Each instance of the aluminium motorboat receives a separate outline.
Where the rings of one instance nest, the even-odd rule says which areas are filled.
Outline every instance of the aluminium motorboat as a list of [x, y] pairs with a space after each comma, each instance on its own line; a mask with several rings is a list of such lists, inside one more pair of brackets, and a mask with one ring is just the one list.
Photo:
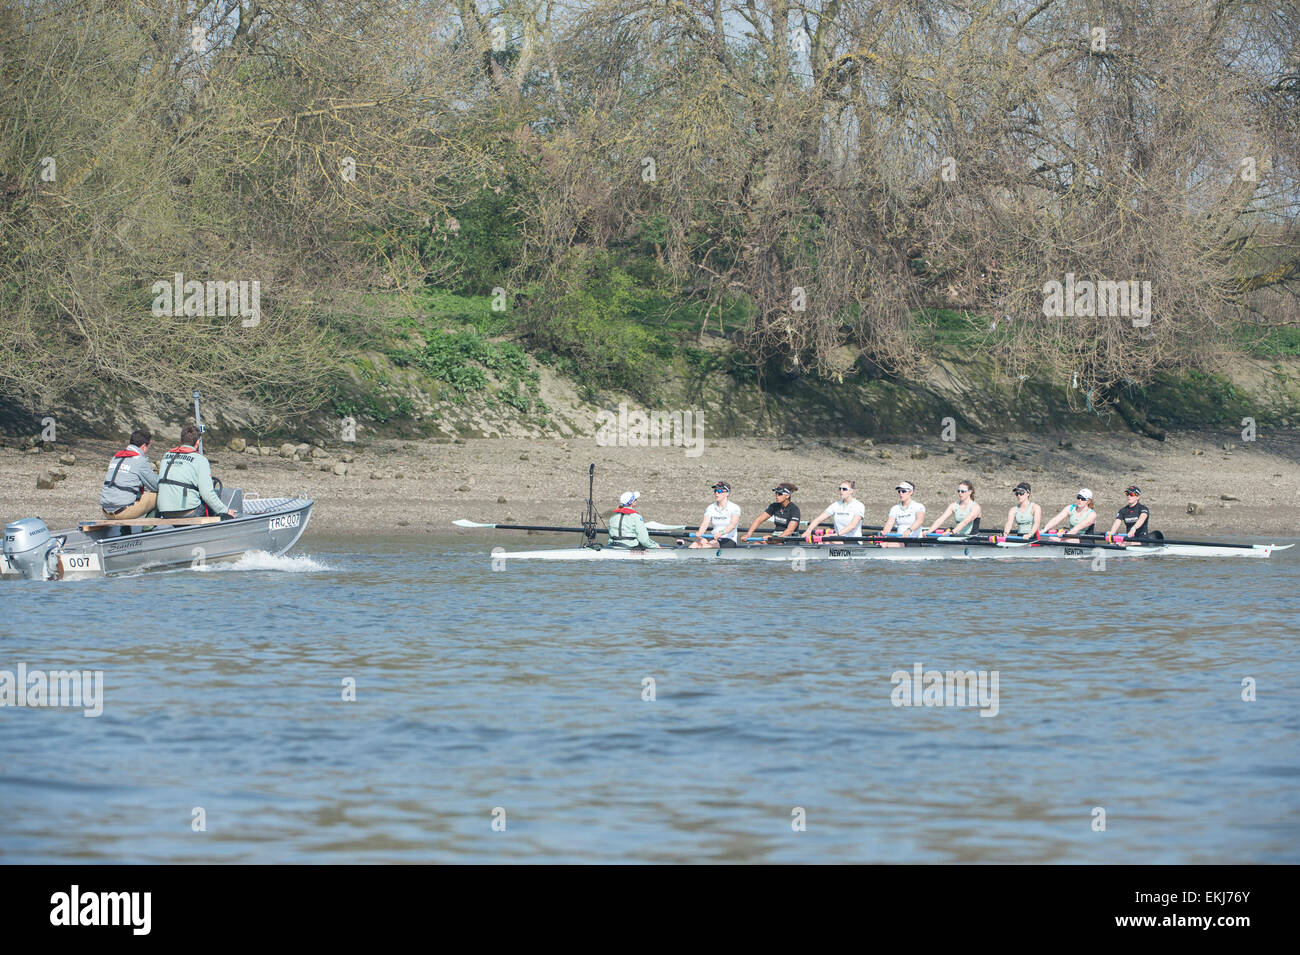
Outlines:
[[218, 492], [228, 508], [235, 511], [235, 517], [219, 517], [117, 521], [105, 519], [85, 521], [70, 529], [51, 531], [38, 516], [6, 523], [0, 559], [0, 577], [36, 580], [58, 580], [134, 573], [146, 570], [201, 565], [207, 562], [233, 560], [249, 552], [264, 552], [276, 557], [293, 548], [307, 527], [314, 502], [307, 497], [247, 498], [241, 489], [223, 488]]

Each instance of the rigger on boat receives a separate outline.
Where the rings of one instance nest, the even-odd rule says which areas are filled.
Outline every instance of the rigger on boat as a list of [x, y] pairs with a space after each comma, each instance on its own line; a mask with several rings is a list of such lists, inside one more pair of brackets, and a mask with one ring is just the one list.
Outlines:
[[[903, 561], [969, 559], [1017, 559], [1172, 556], [1265, 558], [1295, 545], [1176, 540], [1150, 528], [1151, 510], [1140, 502], [1140, 489], [1131, 485], [1109, 533], [1090, 533], [1098, 519], [1091, 490], [1085, 488], [1044, 527], [1041, 508], [1030, 501], [1031, 485], [1023, 481], [1012, 491], [1016, 501], [1000, 534], [979, 531], [982, 510], [974, 500], [975, 483], [963, 480], [957, 487], [957, 498], [932, 525], [925, 524], [926, 507], [914, 499], [915, 487], [905, 480], [896, 487], [899, 498], [882, 526], [864, 525], [865, 510], [852, 480], [838, 483], [839, 498], [805, 525], [790, 497], [797, 486], [784, 480], [772, 488], [777, 499], [739, 536], [743, 509], [730, 499], [731, 485], [720, 481], [710, 486], [714, 496], [696, 530], [688, 531], [686, 524], [667, 525], [645, 520], [636, 508], [643, 496], [640, 491], [624, 491], [606, 529], [602, 529], [594, 501], [594, 465], [590, 465], [587, 506], [580, 526], [494, 524], [458, 519], [453, 524], [466, 528], [535, 531], [582, 534], [582, 546], [541, 550], [493, 552], [493, 559], [583, 561], [739, 560], [789, 563], [809, 561]], [[774, 532], [760, 535], [757, 530], [770, 519]]]

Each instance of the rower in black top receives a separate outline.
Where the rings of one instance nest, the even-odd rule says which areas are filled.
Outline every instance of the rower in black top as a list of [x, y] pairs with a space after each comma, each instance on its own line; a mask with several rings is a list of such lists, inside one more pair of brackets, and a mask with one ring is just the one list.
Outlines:
[[1150, 511], [1140, 500], [1141, 490], [1136, 486], [1129, 486], [1126, 490], [1126, 505], [1119, 510], [1110, 530], [1110, 534], [1118, 533], [1122, 524], [1124, 528], [1123, 534], [1128, 537], [1145, 538], [1150, 534]]
[[745, 536], [749, 538], [754, 537], [759, 526], [768, 518], [772, 520], [776, 533], [762, 537], [763, 544], [775, 539], [786, 539], [798, 534], [800, 519], [800, 509], [791, 501], [791, 495], [798, 487], [790, 482], [782, 482], [772, 489], [777, 499], [771, 504], [754, 520]]

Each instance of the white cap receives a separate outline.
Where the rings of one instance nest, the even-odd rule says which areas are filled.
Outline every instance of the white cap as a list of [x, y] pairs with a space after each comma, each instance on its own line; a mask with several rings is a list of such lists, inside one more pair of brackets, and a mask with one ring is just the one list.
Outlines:
[[900, 482], [900, 484], [896, 486], [896, 490], [901, 491], [906, 491], [910, 492], [914, 490], [913, 484], [905, 481], [904, 482]]
[[641, 495], [641, 492], [637, 491], [629, 491], [623, 493], [619, 499], [620, 506], [626, 507], [629, 506], [637, 501]]
[[1093, 492], [1089, 489], [1085, 487], [1080, 489], [1077, 496], [1081, 497], [1089, 501], [1093, 500]]

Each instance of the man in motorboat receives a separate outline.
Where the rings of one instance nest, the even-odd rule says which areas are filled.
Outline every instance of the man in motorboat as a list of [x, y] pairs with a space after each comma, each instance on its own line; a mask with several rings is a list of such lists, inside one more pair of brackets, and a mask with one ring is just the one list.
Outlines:
[[147, 456], [151, 441], [151, 434], [146, 429], [137, 429], [131, 433], [127, 447], [116, 452], [110, 461], [102, 489], [100, 502], [103, 513], [107, 518], [121, 520], [148, 517], [155, 508], [159, 486], [158, 479]]
[[162, 459], [158, 481], [157, 509], [160, 518], [182, 518], [218, 515], [236, 517], [235, 512], [224, 505], [215, 489], [208, 460], [196, 447], [201, 431], [191, 424], [182, 430], [180, 445], [166, 452]]

